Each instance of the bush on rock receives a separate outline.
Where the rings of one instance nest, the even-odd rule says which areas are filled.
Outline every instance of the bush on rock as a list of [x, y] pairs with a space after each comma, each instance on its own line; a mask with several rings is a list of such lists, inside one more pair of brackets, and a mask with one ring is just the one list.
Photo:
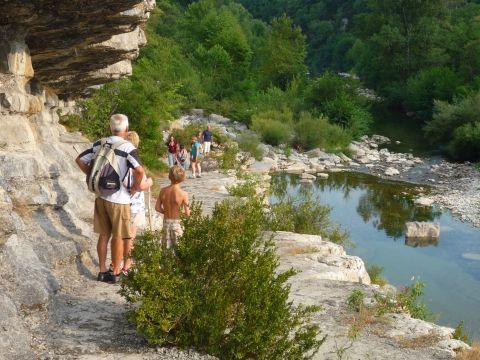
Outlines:
[[289, 292], [288, 278], [293, 275], [293, 270], [281, 273], [276, 272], [278, 261], [273, 242], [262, 237], [263, 221], [263, 210], [261, 202], [257, 199], [229, 201], [217, 204], [211, 216], [202, 216], [199, 205], [194, 203], [192, 207], [192, 215], [184, 220], [185, 232], [178, 246], [174, 249], [162, 249], [159, 244], [160, 233], [146, 233], [137, 240], [133, 254], [137, 267], [122, 284], [121, 292], [128, 302], [135, 304], [131, 316], [139, 332], [145, 336], [152, 345], [174, 345], [182, 347], [192, 347], [224, 359], [311, 359], [323, 341], [319, 337], [319, 326], [310, 324], [310, 317], [319, 308], [311, 306], [295, 306], [288, 300]]

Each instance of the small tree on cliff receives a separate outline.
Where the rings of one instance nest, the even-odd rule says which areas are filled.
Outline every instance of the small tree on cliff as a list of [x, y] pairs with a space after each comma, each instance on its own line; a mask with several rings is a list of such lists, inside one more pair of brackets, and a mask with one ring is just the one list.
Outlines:
[[256, 199], [243, 202], [224, 202], [215, 206], [212, 216], [202, 216], [198, 204], [192, 205], [192, 216], [184, 221], [185, 232], [178, 247], [174, 250], [159, 248], [159, 234], [148, 233], [141, 237], [136, 244], [133, 255], [136, 261], [136, 270], [123, 282], [121, 292], [129, 302], [137, 304], [130, 315], [139, 330], [153, 345], [173, 344], [182, 347], [193, 347], [224, 359], [310, 359], [318, 350], [323, 341], [318, 339], [319, 327], [309, 322], [311, 316], [318, 308], [311, 306], [295, 306], [288, 300], [289, 292], [288, 278], [294, 274], [292, 270], [280, 273], [276, 272], [278, 261], [273, 242], [262, 237], [263, 211], [261, 202]]

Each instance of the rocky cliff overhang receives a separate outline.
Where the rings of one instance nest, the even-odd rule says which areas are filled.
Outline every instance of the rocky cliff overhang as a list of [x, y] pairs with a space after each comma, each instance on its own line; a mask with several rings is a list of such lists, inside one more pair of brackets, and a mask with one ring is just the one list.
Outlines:
[[32, 80], [28, 90], [34, 91], [40, 83], [44, 87], [52, 89], [54, 93], [65, 96], [80, 94], [90, 87], [132, 74], [130, 61], [138, 55], [139, 48], [145, 44], [145, 37], [142, 28], [154, 5], [155, 0], [105, 0], [101, 1], [85, 0], [60, 1], [56, 0], [0, 0], [0, 73], [22, 76]]

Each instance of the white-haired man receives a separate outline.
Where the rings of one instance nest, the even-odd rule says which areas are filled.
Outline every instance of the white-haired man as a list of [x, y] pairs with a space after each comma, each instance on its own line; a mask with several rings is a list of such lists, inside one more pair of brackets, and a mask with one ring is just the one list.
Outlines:
[[[94, 231], [99, 234], [97, 249], [99, 261], [99, 271], [97, 279], [101, 281], [117, 283], [120, 277], [121, 271], [121, 263], [123, 256], [124, 239], [132, 238], [132, 232], [130, 220], [130, 210], [131, 196], [137, 192], [144, 175], [144, 170], [140, 162], [137, 149], [129, 142], [124, 142], [114, 149], [117, 158], [121, 177], [123, 179], [129, 168], [133, 169], [134, 183], [129, 191], [120, 180], [120, 189], [109, 196], [100, 196], [95, 199], [94, 220]], [[107, 138], [105, 146], [111, 147], [116, 143], [125, 140], [128, 134], [128, 117], [122, 114], [111, 115], [110, 122], [111, 136]], [[93, 157], [102, 145], [102, 141], [98, 140], [92, 146], [77, 157], [76, 162], [82, 171], [89, 176]], [[112, 236], [111, 253], [113, 269], [109, 271], [106, 266], [107, 249], [110, 236]]]

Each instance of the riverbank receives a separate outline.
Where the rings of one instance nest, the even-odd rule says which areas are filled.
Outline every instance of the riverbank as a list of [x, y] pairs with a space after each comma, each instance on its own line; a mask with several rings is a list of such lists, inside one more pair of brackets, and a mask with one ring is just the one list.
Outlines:
[[[423, 205], [431, 206], [435, 204], [450, 211], [462, 221], [480, 228], [480, 173], [471, 163], [451, 163], [439, 157], [421, 158], [408, 153], [396, 153], [388, 150], [388, 145], [396, 141], [380, 135], [364, 136], [358, 141], [352, 142], [349, 147], [350, 154], [346, 155], [341, 153], [335, 154], [316, 149], [307, 152], [301, 153], [293, 149], [288, 149], [262, 144], [263, 159], [259, 161], [249, 158], [243, 167], [249, 171], [266, 174], [273, 171], [282, 171], [294, 174], [303, 174], [303, 182], [311, 182], [317, 178], [327, 178], [329, 173], [343, 171], [349, 171], [366, 173], [386, 180], [393, 181], [407, 182], [416, 185]], [[184, 116], [175, 122], [175, 126], [183, 127], [190, 123], [212, 124], [222, 133], [233, 140], [237, 139], [238, 134], [246, 129], [245, 125], [214, 114], [204, 118], [203, 112], [197, 110], [191, 115]]]

